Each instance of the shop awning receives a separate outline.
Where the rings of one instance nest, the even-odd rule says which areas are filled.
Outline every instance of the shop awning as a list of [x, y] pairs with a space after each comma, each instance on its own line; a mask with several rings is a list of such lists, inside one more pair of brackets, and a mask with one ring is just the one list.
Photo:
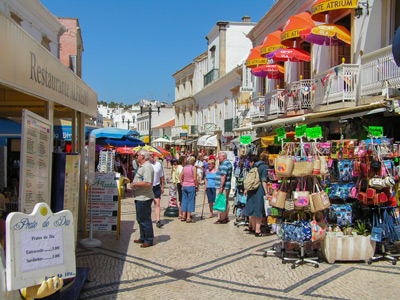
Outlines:
[[185, 141], [182, 139], [178, 139], [173, 141], [172, 140], [172, 144], [177, 145], [185, 145]]
[[207, 140], [211, 135], [204, 135], [200, 137], [197, 141], [197, 145], [200, 146], [204, 146], [204, 145]]
[[[60, 140], [71, 141], [72, 139], [72, 126], [70, 125], [54, 125], [53, 128], [54, 136], [53, 134], [54, 140]], [[89, 135], [93, 130], [94, 130], [98, 129], [96, 127], [86, 126], [85, 127], [85, 135], [87, 140]]]
[[218, 147], [218, 140], [217, 135], [212, 135], [214, 136], [210, 136], [206, 141], [205, 140], [204, 147], [216, 147], [214, 148]]
[[[316, 1], [315, 1], [311, 8], [312, 19], [315, 21], [321, 22], [325, 22], [326, 20], [326, 16], [330, 11], [337, 10], [344, 10], [353, 8], [357, 8], [358, 0], [348, 0], [344, 1], [330, 0], [318, 0]], [[340, 12], [337, 13], [340, 14]]]
[[311, 14], [308, 12], [304, 12], [297, 15], [290, 17], [289, 18], [286, 23], [283, 31], [281, 35], [281, 44], [290, 47], [294, 47], [294, 41], [300, 37], [300, 31], [305, 29], [310, 28], [315, 26], [315, 22], [311, 18]]
[[308, 42], [319, 45], [329, 45], [336, 46], [351, 45], [351, 34], [349, 30], [345, 27], [340, 25], [332, 24], [327, 24], [325, 25], [321, 25], [311, 28], [300, 31], [300, 36]]
[[102, 137], [111, 138], [115, 138], [119, 139], [125, 136], [132, 136], [137, 135], [138, 137], [139, 133], [138, 132], [133, 130], [129, 130], [112, 127], [107, 127], [103, 128], [99, 128], [92, 131], [91, 134], [95, 135], [97, 139], [98, 138]]
[[260, 54], [263, 58], [264, 57], [269, 53], [276, 51], [280, 49], [285, 48], [285, 46], [281, 44], [281, 35], [282, 31], [279, 30], [267, 35], [266, 36], [261, 47]]
[[262, 46], [261, 45], [251, 49], [251, 52], [246, 61], [246, 67], [248, 68], [252, 68], [256, 67], [260, 65], [263, 65], [268, 63], [268, 59], [265, 58], [260, 55], [260, 51]]
[[8, 118], [0, 118], [0, 136], [3, 137], [9, 138], [14, 137], [21, 137], [21, 123], [18, 122]]

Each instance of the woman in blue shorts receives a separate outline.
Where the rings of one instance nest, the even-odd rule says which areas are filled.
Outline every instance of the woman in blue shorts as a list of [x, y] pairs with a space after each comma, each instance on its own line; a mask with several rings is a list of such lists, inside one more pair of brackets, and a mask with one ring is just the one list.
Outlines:
[[216, 197], [215, 178], [217, 170], [215, 167], [215, 160], [211, 159], [208, 162], [208, 170], [206, 171], [205, 186], [207, 196], [209, 205], [210, 213], [209, 217], [207, 218], [212, 218], [213, 216], [213, 207]]

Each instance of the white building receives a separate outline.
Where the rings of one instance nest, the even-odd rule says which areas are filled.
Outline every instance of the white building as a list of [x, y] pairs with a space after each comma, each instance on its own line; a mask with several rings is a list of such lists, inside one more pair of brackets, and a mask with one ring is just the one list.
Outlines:
[[195, 58], [194, 62], [173, 74], [176, 84], [174, 105], [176, 114], [176, 125], [172, 132], [172, 139], [178, 139], [186, 134], [189, 138], [185, 141], [180, 141], [176, 144], [189, 144], [193, 141], [190, 137], [195, 138], [202, 134], [216, 134], [220, 137], [226, 133], [225, 125], [231, 134], [234, 119], [237, 115], [237, 102], [241, 81], [241, 66], [247, 57], [252, 46], [251, 42], [246, 36], [256, 23], [250, 23], [250, 17], [244, 16], [241, 22], [231, 22], [219, 21], [212, 29], [206, 37], [208, 42], [207, 51]]

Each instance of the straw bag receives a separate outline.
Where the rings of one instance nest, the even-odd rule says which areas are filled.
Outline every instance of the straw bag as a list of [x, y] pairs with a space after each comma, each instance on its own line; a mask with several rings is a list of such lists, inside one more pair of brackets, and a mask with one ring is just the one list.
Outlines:
[[287, 196], [287, 192], [285, 192], [286, 184], [284, 180], [279, 190], [274, 190], [273, 194], [271, 198], [270, 205], [274, 207], [283, 209], [285, 206], [285, 201]]
[[285, 150], [285, 151], [283, 156], [279, 156], [275, 159], [274, 163], [275, 167], [275, 172], [276, 176], [281, 177], [291, 177], [294, 166], [294, 160], [290, 157], [289, 156], [291, 152], [291, 146], [289, 145]]
[[299, 162], [294, 162], [294, 167], [292, 172], [292, 176], [299, 177], [308, 176], [313, 174], [313, 162], [305, 161], [297, 161]]
[[313, 192], [311, 196], [313, 205], [316, 212], [321, 211], [329, 207], [330, 205], [330, 201], [327, 193], [321, 188], [317, 179], [315, 179], [313, 190]]

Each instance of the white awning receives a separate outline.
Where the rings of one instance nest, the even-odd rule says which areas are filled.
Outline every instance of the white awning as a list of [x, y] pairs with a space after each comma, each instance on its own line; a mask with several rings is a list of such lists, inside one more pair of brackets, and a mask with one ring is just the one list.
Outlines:
[[172, 144], [177, 145], [185, 145], [185, 141], [182, 139], [178, 139], [174, 141], [173, 140]]
[[217, 148], [218, 146], [218, 140], [217, 135], [213, 135], [215, 136], [210, 136], [206, 141], [204, 145], [204, 147], [213, 147]]
[[211, 137], [211, 135], [205, 135], [203, 136], [202, 136], [198, 139], [197, 144], [199, 146], [206, 146], [204, 145], [209, 137]]

